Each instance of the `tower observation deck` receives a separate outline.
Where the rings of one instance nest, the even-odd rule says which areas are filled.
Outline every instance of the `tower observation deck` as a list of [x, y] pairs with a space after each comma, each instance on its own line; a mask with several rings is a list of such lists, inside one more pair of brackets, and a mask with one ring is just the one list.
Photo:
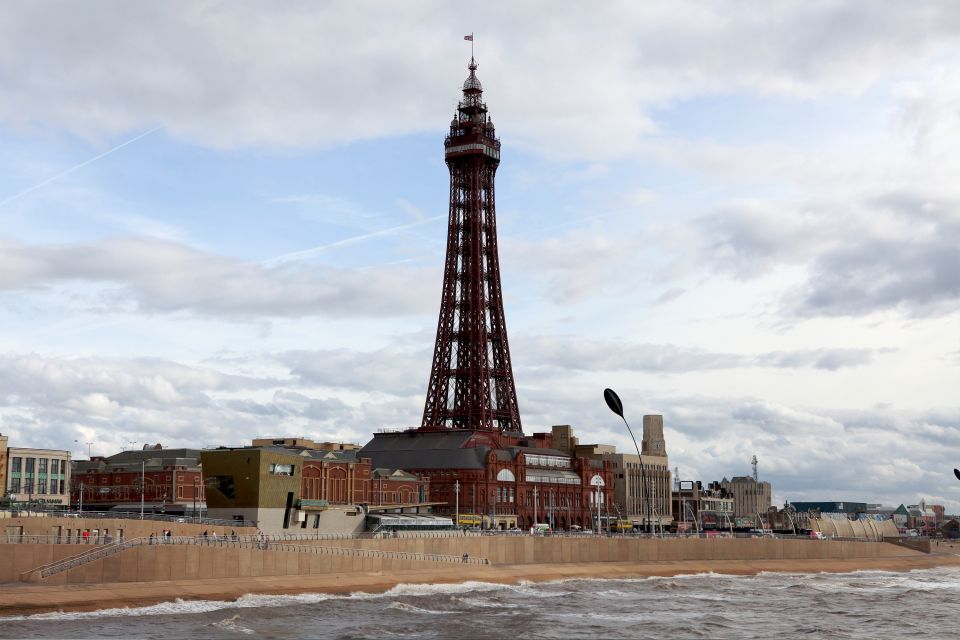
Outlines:
[[476, 75], [477, 63], [471, 57], [468, 77], [462, 87], [463, 94], [445, 140], [445, 158], [450, 174], [449, 219], [444, 275], [436, 340], [421, 430], [464, 429], [522, 433], [504, 316], [497, 243], [494, 180], [500, 157], [500, 142], [482, 96], [482, 86]]

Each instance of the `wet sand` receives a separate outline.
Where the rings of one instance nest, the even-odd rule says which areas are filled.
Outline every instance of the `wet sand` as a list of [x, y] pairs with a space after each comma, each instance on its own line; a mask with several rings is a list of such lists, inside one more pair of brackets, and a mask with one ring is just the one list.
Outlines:
[[144, 606], [175, 600], [234, 600], [246, 594], [269, 594], [383, 592], [399, 584], [454, 583], [473, 581], [513, 584], [523, 581], [539, 582], [567, 579], [597, 578], [616, 579], [703, 573], [710, 572], [733, 575], [751, 575], [763, 572], [849, 572], [863, 570], [905, 571], [951, 565], [960, 566], [958, 548], [948, 548], [928, 555], [905, 550], [904, 555], [877, 559], [824, 560], [682, 561], [666, 562], [619, 562], [482, 566], [478, 565], [433, 567], [421, 570], [385, 573], [332, 573], [309, 576], [275, 576], [227, 580], [223, 579], [81, 585], [44, 585], [21, 583], [0, 585], [0, 616], [58, 611], [75, 611]]

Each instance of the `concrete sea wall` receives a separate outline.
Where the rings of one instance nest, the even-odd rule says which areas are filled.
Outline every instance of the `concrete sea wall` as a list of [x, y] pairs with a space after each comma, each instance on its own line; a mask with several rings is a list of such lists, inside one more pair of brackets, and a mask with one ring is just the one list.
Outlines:
[[[885, 543], [814, 540], [756, 539], [676, 539], [658, 540], [606, 538], [485, 537], [472, 537], [315, 541], [315, 546], [458, 556], [466, 552], [472, 558], [487, 558], [494, 565], [507, 565], [622, 562], [797, 560], [823, 560], [827, 567], [831, 560], [874, 559], [922, 555], [917, 551]], [[267, 550], [229, 546], [204, 546], [171, 544], [135, 547], [43, 579], [45, 584], [79, 584], [279, 576], [297, 576], [345, 572], [391, 572], [443, 566], [451, 566], [418, 559], [306, 553], [276, 549]], [[17, 582], [22, 574], [42, 565], [74, 555], [83, 548], [72, 545], [23, 544], [0, 544], [0, 582]]]

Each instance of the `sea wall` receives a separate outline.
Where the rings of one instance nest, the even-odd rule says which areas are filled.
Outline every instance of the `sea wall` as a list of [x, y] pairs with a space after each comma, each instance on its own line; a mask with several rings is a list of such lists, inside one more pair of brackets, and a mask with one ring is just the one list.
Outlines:
[[[814, 540], [752, 539], [684, 539], [650, 540], [607, 538], [483, 537], [316, 541], [315, 546], [378, 550], [459, 556], [466, 552], [472, 558], [487, 558], [494, 565], [630, 562], [790, 560], [823, 560], [826, 568], [831, 560], [872, 559], [921, 555], [916, 551], [884, 543]], [[422, 560], [308, 553], [223, 546], [153, 545], [132, 548], [52, 576], [42, 582], [55, 584], [132, 582], [315, 574], [337, 572], [386, 572], [445, 566], [451, 566]], [[17, 581], [23, 573], [40, 566], [75, 554], [79, 549], [73, 545], [0, 544], [0, 582]]]

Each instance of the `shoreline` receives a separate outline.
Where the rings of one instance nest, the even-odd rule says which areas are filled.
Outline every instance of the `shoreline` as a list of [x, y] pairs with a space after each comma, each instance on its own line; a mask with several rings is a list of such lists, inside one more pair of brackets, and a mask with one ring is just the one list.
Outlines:
[[960, 553], [935, 553], [928, 555], [906, 555], [873, 559], [813, 560], [705, 560], [658, 562], [613, 562], [471, 566], [395, 572], [340, 572], [301, 576], [270, 576], [250, 578], [64, 585], [42, 585], [27, 583], [0, 584], [0, 618], [54, 612], [71, 612], [143, 607], [180, 600], [233, 602], [246, 595], [290, 595], [313, 593], [341, 595], [360, 592], [374, 594], [382, 593], [402, 584], [456, 584], [468, 582], [511, 584], [576, 579], [629, 579], [712, 573], [724, 575], [755, 575], [762, 572], [791, 573], [846, 573], [858, 571], [905, 571], [960, 565]]

